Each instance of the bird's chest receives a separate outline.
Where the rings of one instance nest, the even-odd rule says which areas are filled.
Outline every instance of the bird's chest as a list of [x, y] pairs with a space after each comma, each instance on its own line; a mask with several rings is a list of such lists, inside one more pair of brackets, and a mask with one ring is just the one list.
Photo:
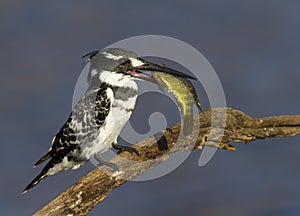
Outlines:
[[112, 104], [110, 113], [108, 115], [102, 128], [100, 128], [98, 135], [100, 143], [106, 144], [110, 146], [111, 143], [116, 141], [118, 136], [120, 133], [122, 129], [128, 121], [133, 111], [137, 97], [138, 96], [134, 96], [129, 99], [125, 101], [119, 99], [115, 99]]
[[91, 143], [87, 145], [85, 151], [84, 151], [88, 158], [94, 153], [96, 152], [100, 153], [104, 152], [110, 148], [112, 143], [117, 141], [117, 137], [118, 137], [122, 129], [128, 121], [130, 117], [135, 106], [136, 101], [137, 97], [137, 90], [131, 90], [132, 92], [125, 91], [125, 89], [122, 91], [120, 90], [114, 93], [112, 100], [110, 111], [105, 119], [104, 123], [99, 129], [95, 138]]
[[111, 118], [113, 118], [107, 122], [113, 122], [114, 124], [114, 129], [117, 130], [118, 134], [119, 134], [121, 130], [129, 119], [132, 113], [135, 106], [138, 94], [136, 83], [132, 82], [133, 83], [129, 86], [120, 86], [116, 88], [113, 88], [114, 97], [112, 101], [111, 111]]
[[132, 97], [127, 101], [118, 100], [114, 100], [113, 104], [112, 105], [112, 121], [114, 122], [115, 128], [120, 134], [121, 130], [129, 119], [133, 111], [136, 102], [137, 96], [133, 96], [135, 97]]

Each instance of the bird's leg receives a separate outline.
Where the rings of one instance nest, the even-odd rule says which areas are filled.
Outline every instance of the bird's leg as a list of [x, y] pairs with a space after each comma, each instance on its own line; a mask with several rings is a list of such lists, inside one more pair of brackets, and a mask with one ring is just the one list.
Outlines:
[[99, 163], [98, 166], [106, 166], [111, 168], [116, 171], [119, 171], [118, 166], [113, 163], [106, 161], [105, 161], [101, 158], [99, 154], [95, 154], [94, 157]]
[[132, 153], [134, 152], [135, 153], [139, 156], [140, 156], [140, 153], [136, 149], [132, 147], [119, 145], [117, 142], [113, 142], [112, 145], [112, 147], [116, 149], [117, 150], [118, 150], [117, 154], [118, 154], [125, 151]]

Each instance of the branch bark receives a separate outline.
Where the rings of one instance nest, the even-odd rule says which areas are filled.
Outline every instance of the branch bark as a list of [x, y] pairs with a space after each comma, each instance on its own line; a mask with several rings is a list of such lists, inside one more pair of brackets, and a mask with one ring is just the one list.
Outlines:
[[[206, 110], [194, 118], [194, 124], [200, 127], [190, 135], [183, 137], [179, 136], [181, 127], [180, 123], [176, 124], [169, 129], [138, 142], [134, 147], [140, 152], [140, 156], [125, 152], [118, 155], [110, 161], [119, 167], [119, 172], [114, 172], [108, 167], [97, 168], [79, 180], [71, 187], [49, 203], [36, 213], [37, 216], [46, 215], [86, 215], [99, 203], [109, 195], [111, 191], [125, 183], [129, 180], [153, 168], [163, 162], [167, 160], [169, 155], [179, 151], [201, 150], [206, 145], [211, 145], [226, 150], [235, 151], [235, 147], [229, 144], [231, 142], [243, 142], [248, 143], [257, 139], [264, 139], [274, 137], [283, 137], [292, 136], [300, 134], [300, 115], [288, 116], [278, 116], [263, 118], [252, 118], [240, 111], [229, 108], [218, 108], [210, 110]], [[223, 120], [226, 113], [226, 121]], [[199, 126], [199, 119], [201, 123]]]

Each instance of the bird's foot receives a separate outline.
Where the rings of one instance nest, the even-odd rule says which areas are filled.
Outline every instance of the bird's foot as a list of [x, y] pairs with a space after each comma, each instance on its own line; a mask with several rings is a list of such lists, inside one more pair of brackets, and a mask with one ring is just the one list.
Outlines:
[[97, 154], [95, 154], [94, 157], [99, 163], [98, 166], [106, 166], [114, 170], [115, 171], [119, 171], [119, 170], [118, 166], [113, 163], [106, 161], [105, 161]]
[[134, 153], [138, 155], [139, 157], [140, 155], [140, 154], [138, 150], [132, 147], [126, 146], [122, 146], [116, 143], [114, 143], [113, 142], [112, 147], [119, 151], [116, 153], [119, 154], [122, 152], [125, 152], [126, 151], [130, 153]]
[[173, 129], [172, 129], [168, 127], [169, 128], [164, 129], [167, 131], [171, 132], [173, 134], [174, 133]]

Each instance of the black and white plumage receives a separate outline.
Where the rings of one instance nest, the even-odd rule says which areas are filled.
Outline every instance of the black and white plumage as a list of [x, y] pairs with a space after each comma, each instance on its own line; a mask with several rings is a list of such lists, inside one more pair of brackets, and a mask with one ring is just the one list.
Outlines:
[[195, 78], [190, 76], [160, 65], [154, 64], [146, 61], [139, 57], [135, 53], [128, 50], [116, 48], [112, 48], [101, 51], [95, 51], [85, 56], [90, 64], [90, 68], [88, 76], [88, 82], [89, 86], [87, 90], [73, 109], [67, 121], [62, 127], [53, 139], [49, 151], [33, 166], [37, 166], [49, 159], [50, 159], [39, 175], [24, 189], [23, 193], [28, 191], [46, 177], [57, 173], [64, 170], [77, 169], [88, 161], [92, 156], [100, 154], [108, 150], [109, 148], [114, 147], [122, 151], [124, 150], [134, 152], [135, 149], [128, 147], [123, 147], [117, 144], [117, 139], [119, 134], [131, 115], [135, 105], [138, 93], [137, 83], [133, 79], [138, 79], [152, 81], [151, 77], [139, 71], [140, 70], [158, 71], [186, 78]]

